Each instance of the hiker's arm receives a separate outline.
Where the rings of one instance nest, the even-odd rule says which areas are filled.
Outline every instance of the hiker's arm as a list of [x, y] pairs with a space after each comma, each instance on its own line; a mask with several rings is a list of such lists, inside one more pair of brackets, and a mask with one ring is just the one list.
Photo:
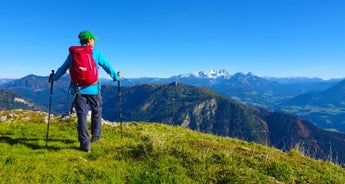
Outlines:
[[63, 64], [56, 72], [53, 77], [53, 80], [56, 81], [60, 79], [60, 77], [64, 75], [69, 67], [71, 62], [71, 58], [69, 54], [68, 56]]
[[95, 59], [98, 63], [111, 77], [114, 81], [116, 80], [120, 80], [120, 76], [119, 75], [113, 68], [109, 63], [107, 59], [105, 57], [100, 51], [97, 51], [94, 53], [96, 57]]

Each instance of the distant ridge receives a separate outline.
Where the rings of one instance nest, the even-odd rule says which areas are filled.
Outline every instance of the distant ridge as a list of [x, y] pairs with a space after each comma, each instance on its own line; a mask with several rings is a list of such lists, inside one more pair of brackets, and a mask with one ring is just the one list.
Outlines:
[[[320, 127], [327, 129], [335, 130], [345, 132], [344, 120], [345, 116], [345, 80], [344, 80], [331, 87], [325, 90], [321, 91], [314, 91], [301, 94], [294, 97], [280, 104], [279, 108], [287, 112], [294, 113], [304, 118], [309, 119], [314, 122]], [[301, 110], [296, 112], [297, 107]]]
[[10, 78], [0, 78], [0, 86], [3, 84], [7, 83], [13, 80], [16, 80], [13, 78], [14, 79]]

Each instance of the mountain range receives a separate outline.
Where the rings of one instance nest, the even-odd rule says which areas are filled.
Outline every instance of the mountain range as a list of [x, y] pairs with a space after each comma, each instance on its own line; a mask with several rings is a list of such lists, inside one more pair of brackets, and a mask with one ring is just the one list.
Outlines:
[[[336, 131], [345, 132], [345, 126], [343, 122], [345, 116], [342, 109], [345, 108], [339, 102], [343, 100], [339, 95], [331, 99], [335, 102], [326, 103], [302, 104], [300, 103], [310, 101], [308, 96], [313, 94], [314, 98], [326, 89], [331, 97], [333, 94], [342, 93], [341, 88], [331, 88], [344, 79], [335, 79], [325, 80], [318, 78], [307, 78], [303, 77], [285, 78], [259, 77], [250, 72], [246, 74], [242, 73], [229, 74], [225, 69], [217, 70], [203, 71], [186, 74], [177, 75], [167, 78], [124, 78], [120, 81], [122, 86], [130, 86], [140, 84], [164, 84], [174, 82], [179, 82], [185, 84], [204, 88], [205, 87], [251, 107], [258, 108], [263, 108], [275, 111], [290, 113], [312, 122], [321, 128]], [[46, 96], [49, 85], [44, 77], [32, 75], [28, 76], [2, 84], [0, 88], [9, 89], [20, 94], [24, 97], [28, 97], [43, 107], [47, 107], [48, 103], [48, 98], [42, 99], [44, 95]], [[57, 106], [54, 110], [54, 113], [63, 113], [69, 110], [69, 105], [72, 97], [68, 96], [69, 77], [66, 75], [54, 84], [55, 92], [54, 96], [57, 101]], [[106, 79], [101, 79], [101, 84], [117, 85], [113, 81]], [[298, 100], [299, 103], [295, 104]]]
[[[289, 150], [297, 147], [309, 156], [320, 159], [329, 160], [341, 164], [345, 162], [345, 139], [344, 134], [322, 130], [309, 121], [296, 116], [281, 112], [277, 112], [267, 109], [247, 105], [236, 99], [207, 88], [194, 85], [188, 85], [180, 82], [162, 83], [163, 79], [155, 81], [162, 84], [147, 84], [125, 85], [121, 88], [123, 121], [139, 121], [156, 122], [184, 127], [190, 129], [222, 136], [228, 136], [271, 146], [284, 150]], [[223, 76], [211, 78], [207, 75], [200, 75], [193, 77], [177, 76], [173, 79], [187, 79], [191, 82], [196, 82], [205, 78], [204, 82], [212, 86], [216, 86], [239, 91], [238, 94], [245, 94], [238, 89], [252, 91], [260, 87], [262, 91], [255, 94], [264, 94], [265, 90], [272, 90], [276, 87], [284, 86], [288, 89], [289, 85], [283, 85], [277, 82], [258, 77], [250, 73], [246, 74], [238, 73], [231, 76]], [[3, 85], [2, 88], [10, 89], [44, 107], [48, 107], [49, 97], [49, 88], [48, 77], [29, 75], [21, 79], [12, 81]], [[103, 118], [113, 121], [119, 121], [118, 92], [116, 86], [107, 84], [102, 86], [103, 106]], [[54, 84], [53, 113], [60, 114], [69, 110], [68, 90], [69, 82], [69, 77], [65, 76]], [[280, 89], [273, 92], [286, 93], [285, 99], [291, 94]], [[130, 80], [124, 79], [121, 84], [125, 84]], [[248, 89], [251, 83], [256, 84]], [[304, 85], [310, 88], [312, 85]], [[213, 76], [218, 75], [216, 71]], [[238, 84], [234, 85], [236, 80]]]
[[[325, 80], [318, 78], [294, 77], [281, 78], [267, 77], [259, 77], [251, 73], [236, 73], [232, 75], [225, 70], [210, 70], [178, 75], [167, 78], [138, 78], [124, 79], [121, 86], [127, 86], [139, 84], [162, 84], [177, 81], [189, 85], [201, 87], [205, 87], [238, 101], [246, 105], [256, 108], [263, 108], [275, 111], [290, 113], [312, 122], [321, 128], [336, 131], [345, 132], [345, 126], [343, 122], [345, 118], [343, 111], [344, 106], [340, 102], [344, 99], [340, 96], [335, 94], [343, 93], [342, 87], [332, 88], [336, 85], [342, 85], [343, 78]], [[330, 98], [327, 103], [320, 103], [308, 104], [309, 98], [312, 93], [315, 98], [327, 90], [328, 95], [335, 98]]]
[[249, 106], [272, 109], [276, 109], [277, 105], [298, 95], [311, 91], [319, 90], [324, 90], [334, 85], [343, 79], [338, 79], [324, 80], [317, 78], [307, 78], [303, 77], [295, 78], [285, 78], [259, 77], [250, 72], [246, 74], [238, 72], [232, 75], [222, 68], [221, 70], [217, 70], [203, 71], [186, 74], [176, 75], [169, 78], [136, 78], [124, 79], [121, 84], [124, 86], [140, 84], [160, 84], [173, 82], [175, 81], [190, 85], [201, 87], [206, 87], [230, 98], [235, 99]]

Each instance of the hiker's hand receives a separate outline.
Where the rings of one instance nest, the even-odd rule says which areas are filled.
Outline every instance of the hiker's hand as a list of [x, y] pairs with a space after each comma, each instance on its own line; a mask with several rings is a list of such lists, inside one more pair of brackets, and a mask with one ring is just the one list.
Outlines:
[[121, 78], [121, 74], [119, 70], [117, 73], [117, 74], [113, 80], [114, 81], [119, 81]]
[[49, 76], [48, 82], [51, 83], [53, 81], [54, 71], [53, 69], [52, 72]]

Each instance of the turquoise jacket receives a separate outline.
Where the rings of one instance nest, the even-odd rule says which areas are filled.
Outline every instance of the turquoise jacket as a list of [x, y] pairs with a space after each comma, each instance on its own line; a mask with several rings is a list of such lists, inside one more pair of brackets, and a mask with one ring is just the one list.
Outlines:
[[[120, 80], [120, 76], [117, 73], [111, 66], [108, 61], [105, 57], [100, 50], [93, 49], [93, 57], [96, 62], [98, 70], [100, 65], [110, 76], [114, 81], [119, 80]], [[60, 79], [60, 77], [64, 75], [69, 68], [71, 64], [72, 60], [71, 55], [68, 55], [65, 61], [61, 67], [57, 70], [53, 77], [53, 80], [56, 81]], [[101, 85], [98, 83], [88, 86], [80, 88], [80, 94], [85, 94], [94, 95], [99, 94]], [[75, 94], [77, 90], [77, 86], [76, 86], [71, 83], [71, 94]]]

